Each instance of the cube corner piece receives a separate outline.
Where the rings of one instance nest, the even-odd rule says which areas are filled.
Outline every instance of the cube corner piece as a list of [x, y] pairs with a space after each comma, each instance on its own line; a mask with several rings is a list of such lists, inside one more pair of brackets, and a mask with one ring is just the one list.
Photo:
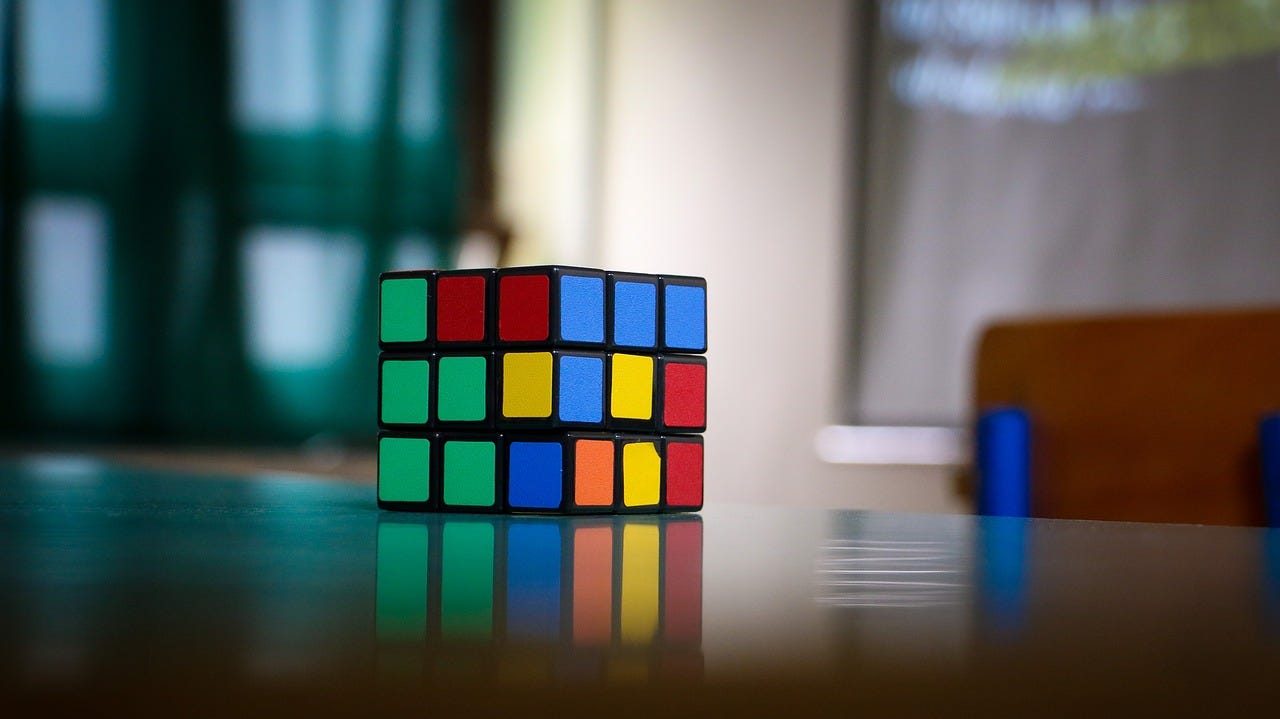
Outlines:
[[504, 268], [497, 271], [496, 288], [497, 315], [495, 340], [498, 347], [604, 348], [606, 341], [606, 274], [603, 270], [555, 265]]
[[430, 347], [434, 340], [432, 319], [436, 289], [436, 272], [432, 270], [386, 271], [379, 275], [378, 324], [378, 343], [381, 350], [406, 351], [422, 350]]
[[704, 442], [701, 435], [672, 435], [663, 437], [662, 494], [662, 507], [664, 512], [697, 512], [702, 509], [704, 500]]
[[707, 352], [707, 284], [705, 278], [679, 275], [661, 275], [660, 282], [662, 327], [659, 350], [663, 352], [701, 354]]

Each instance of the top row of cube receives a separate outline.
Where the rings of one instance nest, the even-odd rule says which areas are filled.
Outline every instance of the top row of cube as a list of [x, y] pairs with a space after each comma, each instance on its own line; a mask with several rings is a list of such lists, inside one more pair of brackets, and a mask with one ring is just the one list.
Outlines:
[[379, 345], [384, 349], [423, 349], [441, 347], [534, 346], [611, 348], [655, 352], [701, 353], [706, 351], [706, 281], [697, 277], [613, 272], [575, 267], [543, 266], [490, 269], [394, 271], [380, 276]]

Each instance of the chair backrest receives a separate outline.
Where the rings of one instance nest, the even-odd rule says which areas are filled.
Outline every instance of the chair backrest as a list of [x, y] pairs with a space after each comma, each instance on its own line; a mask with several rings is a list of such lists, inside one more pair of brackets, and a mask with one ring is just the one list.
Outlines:
[[1280, 308], [1176, 314], [1012, 321], [989, 326], [981, 339], [976, 363], [975, 408], [979, 413], [1002, 406], [1018, 406], [1029, 412], [1032, 428], [1031, 515], [1045, 517], [1257, 525], [1265, 524], [1259, 449], [1259, 423], [1264, 415], [1280, 410]]

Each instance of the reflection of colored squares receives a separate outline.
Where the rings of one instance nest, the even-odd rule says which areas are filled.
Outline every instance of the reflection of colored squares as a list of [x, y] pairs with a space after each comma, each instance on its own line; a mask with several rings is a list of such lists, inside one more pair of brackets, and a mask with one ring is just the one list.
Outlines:
[[561, 422], [601, 423], [604, 419], [604, 356], [591, 357], [572, 355], [559, 355], [558, 402], [558, 417]]
[[651, 348], [656, 346], [657, 310], [657, 287], [653, 282], [616, 280], [613, 285], [613, 343], [619, 346]]
[[575, 342], [603, 343], [605, 338], [605, 294], [603, 278], [571, 275], [566, 274], [560, 277], [560, 301], [559, 305], [560, 335], [563, 340]]
[[494, 529], [491, 524], [483, 522], [463, 522], [449, 521], [443, 526], [441, 561], [441, 628], [446, 636], [460, 636], [486, 638], [491, 635], [493, 615]]
[[561, 504], [564, 484], [563, 445], [558, 441], [539, 442], [515, 441], [508, 445], [508, 499], [512, 509], [557, 509]]
[[500, 278], [498, 290], [499, 298], [498, 337], [499, 341], [547, 341], [550, 336], [550, 279], [543, 274], [504, 276]]
[[703, 502], [703, 444], [697, 439], [679, 440], [670, 437], [666, 443], [666, 506], [676, 509], [699, 509]]
[[669, 642], [697, 646], [701, 641], [702, 611], [702, 579], [703, 575], [702, 558], [702, 523], [695, 515], [686, 519], [673, 519], [663, 524], [663, 578], [664, 582], [663, 613], [664, 639]]
[[663, 348], [674, 351], [701, 352], [706, 350], [706, 290], [699, 279], [698, 285], [688, 284], [669, 284], [664, 279], [663, 290]]
[[552, 355], [548, 351], [527, 353], [508, 353], [503, 355], [502, 372], [502, 416], [509, 418], [550, 418], [552, 413]]
[[441, 342], [481, 342], [486, 339], [487, 279], [484, 275], [442, 276], [437, 280], [436, 303], [436, 339]]
[[658, 626], [659, 614], [659, 588], [660, 584], [659, 555], [660, 536], [658, 527], [651, 524], [627, 523], [622, 530], [619, 630], [621, 641], [630, 644], [647, 644], [653, 640]]
[[578, 507], [610, 507], [614, 501], [614, 480], [615, 464], [614, 441], [606, 439], [576, 439], [574, 449], [574, 501]]
[[626, 354], [613, 354], [611, 358], [611, 378], [610, 411], [611, 416], [616, 419], [651, 420], [653, 416], [654, 361], [652, 357]]
[[428, 420], [430, 388], [430, 365], [426, 359], [418, 360], [387, 360], [381, 363], [381, 384], [380, 421], [387, 424], [425, 424]]
[[607, 645], [610, 641], [612, 629], [612, 601], [613, 537], [612, 528], [608, 526], [579, 527], [574, 530], [573, 561], [573, 587], [572, 624], [573, 640], [576, 644]]
[[426, 633], [428, 590], [428, 527], [422, 524], [386, 522], [378, 525], [376, 572], [376, 634], [380, 641], [398, 641], [422, 639]]
[[488, 358], [484, 356], [441, 356], [438, 361], [437, 420], [445, 422], [482, 422], [488, 418]]
[[622, 444], [621, 470], [622, 502], [624, 508], [650, 507], [658, 504], [660, 500], [661, 468], [661, 460], [656, 447], [656, 443], [652, 441], [635, 441]]
[[561, 618], [561, 555], [560, 526], [553, 521], [514, 520], [507, 531], [507, 628], [509, 637], [555, 639], [559, 637]]
[[380, 437], [378, 443], [378, 471], [377, 484], [378, 500], [385, 502], [427, 502], [430, 498], [430, 480], [431, 468], [430, 459], [431, 441], [426, 438], [392, 437]]
[[421, 277], [382, 279], [380, 290], [380, 342], [422, 342], [427, 340], [428, 279]]
[[468, 507], [481, 508], [494, 506], [496, 502], [496, 449], [494, 441], [468, 441], [452, 440], [443, 440], [442, 486], [442, 497], [445, 504], [452, 507]]

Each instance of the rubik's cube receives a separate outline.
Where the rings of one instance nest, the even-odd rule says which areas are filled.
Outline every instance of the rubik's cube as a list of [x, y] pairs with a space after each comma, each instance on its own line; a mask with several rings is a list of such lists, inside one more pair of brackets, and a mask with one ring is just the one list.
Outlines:
[[703, 498], [703, 433], [706, 423], [706, 283], [702, 278], [613, 272], [573, 267], [548, 266], [499, 269], [392, 271], [380, 276], [378, 412], [378, 506], [394, 510], [489, 513], [640, 513], [698, 511]]

